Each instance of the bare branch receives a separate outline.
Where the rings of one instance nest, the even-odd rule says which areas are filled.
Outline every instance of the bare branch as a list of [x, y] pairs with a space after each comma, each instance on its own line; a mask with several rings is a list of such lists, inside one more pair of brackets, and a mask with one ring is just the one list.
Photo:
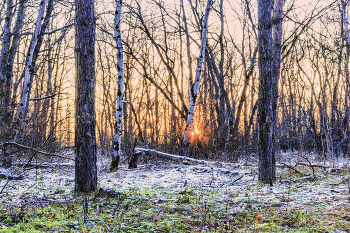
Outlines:
[[62, 156], [58, 154], [45, 152], [43, 151], [38, 150], [34, 148], [19, 144], [15, 142], [5, 142], [1, 144], [0, 144], [1, 146], [6, 145], [12, 145], [26, 149], [31, 150], [38, 153], [48, 156], [53, 156], [58, 157], [64, 159], [75, 161], [75, 159], [70, 158]]

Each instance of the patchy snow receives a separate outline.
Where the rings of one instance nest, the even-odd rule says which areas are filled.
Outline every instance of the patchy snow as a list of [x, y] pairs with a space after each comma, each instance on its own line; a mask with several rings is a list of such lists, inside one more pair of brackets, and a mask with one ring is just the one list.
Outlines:
[[[109, 160], [99, 158], [98, 167], [99, 167], [98, 182], [99, 187], [108, 188], [126, 192], [131, 189], [135, 190], [160, 189], [175, 193], [182, 191], [184, 187], [193, 188], [197, 194], [209, 191], [217, 193], [216, 202], [230, 203], [232, 209], [257, 208], [262, 204], [273, 206], [278, 214], [279, 209], [294, 208], [306, 211], [311, 209], [322, 212], [329, 209], [349, 207], [349, 175], [340, 173], [330, 174], [317, 167], [317, 175], [318, 179], [314, 182], [293, 177], [288, 178], [290, 172], [288, 168], [278, 167], [279, 178], [273, 187], [260, 184], [257, 180], [257, 168], [256, 159], [243, 159], [238, 163], [217, 163], [212, 166], [173, 164], [168, 163], [139, 165], [137, 169], [129, 170], [124, 164], [117, 172], [107, 173]], [[72, 163], [65, 166], [56, 166], [56, 168], [32, 169], [24, 172], [25, 180], [9, 181], [0, 196], [2, 202], [20, 206], [31, 202], [45, 204], [51, 200], [70, 201], [74, 188], [74, 167]], [[343, 166], [350, 162], [346, 159], [338, 159], [337, 163], [321, 163], [329, 166]], [[289, 164], [297, 162], [298, 158], [282, 155], [283, 161]], [[1, 173], [12, 173], [18, 168], [14, 167], [10, 169], [1, 168]], [[6, 180], [0, 180], [0, 189], [8, 182]], [[303, 169], [304, 174], [311, 171]], [[237, 180], [242, 174], [243, 178]]]

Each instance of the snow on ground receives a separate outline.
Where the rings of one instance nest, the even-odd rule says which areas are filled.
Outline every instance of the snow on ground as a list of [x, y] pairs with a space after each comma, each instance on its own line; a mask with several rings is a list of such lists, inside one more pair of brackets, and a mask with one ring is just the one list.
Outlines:
[[[106, 188], [112, 188], [118, 191], [154, 189], [164, 189], [169, 192], [178, 193], [186, 187], [201, 191], [197, 193], [210, 191], [218, 193], [217, 200], [224, 202], [227, 196], [235, 196], [233, 203], [237, 208], [258, 208], [259, 204], [273, 205], [277, 210], [292, 207], [306, 211], [313, 209], [322, 212], [328, 209], [350, 207], [349, 196], [349, 175], [340, 173], [330, 174], [317, 168], [317, 181], [307, 181], [296, 177], [288, 178], [289, 169], [278, 167], [278, 180], [274, 186], [264, 185], [257, 182], [257, 162], [254, 158], [242, 159], [237, 163], [217, 163], [212, 166], [174, 164], [164, 161], [160, 163], [140, 165], [137, 169], [130, 170], [124, 165], [120, 167], [119, 171], [111, 173], [107, 172], [109, 160], [100, 158], [98, 163], [99, 167], [98, 182], [99, 187]], [[13, 196], [6, 202], [20, 206], [32, 198], [34, 202], [42, 202], [42, 206], [51, 198], [63, 201], [69, 201], [74, 189], [74, 167], [72, 163], [63, 166], [41, 169], [32, 169], [24, 172], [25, 180], [9, 181], [0, 196], [0, 200], [9, 195]], [[302, 159], [290, 154], [282, 154], [278, 161], [291, 164]], [[346, 159], [338, 159], [323, 164], [340, 167], [345, 165], [350, 161]], [[16, 168], [6, 169], [0, 168], [0, 173], [12, 173]], [[0, 180], [0, 190], [7, 182], [6, 180]]]

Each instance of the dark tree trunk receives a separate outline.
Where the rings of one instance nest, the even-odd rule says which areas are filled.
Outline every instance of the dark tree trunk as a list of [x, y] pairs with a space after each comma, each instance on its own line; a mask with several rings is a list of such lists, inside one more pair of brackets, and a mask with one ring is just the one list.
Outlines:
[[0, 110], [0, 114], [5, 116], [7, 111], [6, 107], [5, 102], [5, 97], [7, 89], [6, 84], [6, 71], [8, 67], [8, 62], [9, 52], [11, 41], [11, 27], [13, 12], [12, 14], [13, 8], [13, 0], [8, 0], [7, 3], [5, 22], [3, 30], [2, 43], [2, 47], [0, 57]]
[[86, 192], [91, 192], [96, 190], [97, 186], [96, 146], [95, 129], [95, 109], [94, 105], [95, 99], [95, 54], [94, 50], [95, 40], [94, 0], [75, 0], [75, 7], [76, 11], [75, 16], [75, 34], [76, 80], [76, 117], [75, 140], [76, 157], [75, 162], [75, 191]]
[[[19, 46], [19, 42], [21, 37], [20, 32], [23, 26], [24, 17], [26, 8], [26, 1], [22, 0], [21, 2], [20, 0], [19, 7], [17, 13], [17, 17], [15, 25], [12, 34], [13, 36], [10, 50], [9, 51], [8, 66], [6, 74], [6, 89], [5, 87], [6, 92], [5, 99], [5, 108], [7, 109], [11, 109], [11, 96], [13, 77], [13, 69], [15, 56], [17, 52]], [[7, 115], [8, 120], [12, 119], [13, 115], [13, 111], [9, 111], [8, 117]]]
[[284, 0], [275, 0], [274, 6], [273, 19], [274, 24], [273, 25], [273, 66], [272, 73], [273, 77], [272, 96], [271, 98], [272, 102], [272, 107], [273, 121], [274, 125], [273, 130], [274, 130], [278, 119], [276, 114], [277, 112], [278, 89], [278, 85], [280, 74], [281, 59], [282, 37], [282, 24], [283, 10]]
[[258, 0], [258, 36], [259, 64], [259, 76], [260, 80], [259, 91], [258, 119], [259, 129], [259, 141], [258, 145], [259, 163], [259, 179], [260, 181], [272, 183], [276, 178], [276, 172], [274, 148], [273, 121], [272, 107], [273, 75], [272, 70], [273, 66], [272, 39], [272, 21], [271, 14], [273, 0]]

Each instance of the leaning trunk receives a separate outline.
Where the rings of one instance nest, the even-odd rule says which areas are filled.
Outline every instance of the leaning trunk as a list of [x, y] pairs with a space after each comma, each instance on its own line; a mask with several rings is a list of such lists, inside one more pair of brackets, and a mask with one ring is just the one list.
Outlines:
[[203, 61], [205, 53], [205, 51], [207, 40], [208, 20], [210, 9], [212, 4], [212, 0], [208, 0], [207, 5], [205, 12], [201, 37], [201, 41], [200, 52], [197, 65], [196, 74], [194, 82], [190, 81], [189, 106], [187, 121], [184, 137], [184, 143], [185, 153], [188, 153], [189, 143], [189, 138], [190, 132], [192, 129], [197, 95], [199, 89], [202, 67]]
[[35, 28], [31, 42], [27, 56], [25, 68], [24, 73], [24, 80], [22, 89], [21, 98], [17, 108], [16, 117], [15, 121], [19, 123], [25, 119], [27, 114], [28, 108], [28, 104], [27, 99], [29, 98], [30, 92], [30, 88], [32, 84], [31, 81], [31, 73], [34, 73], [33, 55], [36, 44], [41, 27], [43, 17], [47, 0], [42, 0], [40, 4], [40, 6], [37, 21], [36, 20]]
[[[50, 23], [51, 16], [53, 11], [53, 0], [48, 0], [46, 14], [44, 20], [43, 18], [43, 23], [41, 27], [40, 32], [37, 39], [37, 42], [34, 49], [32, 63], [34, 68], [37, 59], [39, 55], [40, 49], [43, 42], [45, 32]], [[35, 73], [34, 72], [30, 74], [30, 83], [34, 82], [33, 81], [34, 75]], [[28, 94], [27, 102], [27, 106], [29, 105], [30, 97]], [[30, 84], [28, 92], [31, 93], [32, 84], [31, 86]]]

